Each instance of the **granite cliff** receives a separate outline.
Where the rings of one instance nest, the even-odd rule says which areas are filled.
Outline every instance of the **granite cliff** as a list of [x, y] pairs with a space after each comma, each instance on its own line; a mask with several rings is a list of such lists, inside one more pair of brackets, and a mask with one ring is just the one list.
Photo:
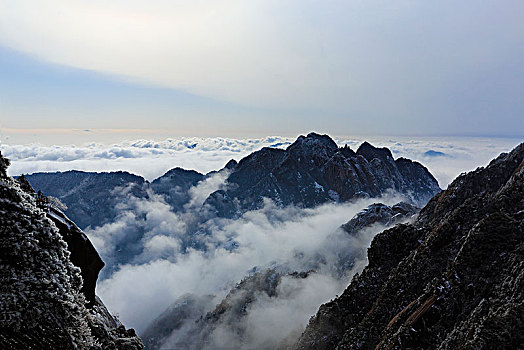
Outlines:
[[321, 306], [293, 349], [515, 349], [524, 347], [524, 143], [508, 154], [502, 154], [487, 166], [460, 176], [444, 191], [436, 195], [422, 210], [414, 223], [398, 225], [377, 235], [368, 250], [369, 263], [362, 273], [356, 276], [341, 296]]

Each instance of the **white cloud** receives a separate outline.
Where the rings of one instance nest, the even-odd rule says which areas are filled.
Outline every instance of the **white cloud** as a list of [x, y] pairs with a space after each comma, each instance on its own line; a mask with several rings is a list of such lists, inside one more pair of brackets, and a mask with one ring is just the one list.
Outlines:
[[225, 169], [221, 171], [214, 174], [200, 182], [195, 186], [191, 187], [188, 192], [190, 197], [190, 201], [186, 205], [186, 211], [190, 208], [198, 209], [201, 208], [205, 201], [211, 193], [221, 189], [226, 189], [225, 181], [232, 171]]
[[[196, 170], [203, 173], [220, 169], [231, 159], [238, 160], [263, 147], [287, 147], [296, 138], [273, 136], [264, 138], [244, 139], [220, 138], [170, 138], [162, 141], [146, 140], [124, 141], [117, 144], [107, 145], [100, 143], [90, 143], [82, 146], [64, 145], [47, 146], [35, 144], [1, 144], [2, 154], [13, 161], [8, 171], [10, 175], [43, 171], [62, 171], [74, 169], [88, 171], [112, 171], [123, 170], [140, 175], [151, 181], [160, 176], [170, 169], [177, 167]], [[391, 149], [395, 157], [405, 157], [420, 162], [428, 168], [437, 179], [441, 187], [445, 187], [462, 172], [472, 170], [479, 166], [483, 166], [502, 152], [507, 152], [524, 140], [511, 138], [451, 137], [421, 137], [417, 138], [407, 137], [363, 137], [335, 137], [335, 141], [340, 145], [348, 144], [355, 150], [362, 141], [367, 140], [374, 145]], [[430, 157], [424, 154], [430, 150], [444, 153], [445, 156]]]
[[[123, 264], [108, 278], [99, 282], [97, 291], [111, 310], [118, 313], [125, 324], [141, 331], [153, 319], [178, 297], [188, 293], [200, 295], [212, 294], [221, 297], [253, 267], [261, 268], [273, 266], [281, 266], [291, 270], [304, 271], [314, 268], [325, 276], [335, 276], [340, 272], [337, 268], [342, 257], [354, 254], [361, 254], [379, 228], [355, 237], [336, 229], [361, 209], [377, 200], [367, 199], [357, 203], [340, 205], [331, 204], [321, 206], [315, 209], [279, 208], [267, 200], [263, 209], [248, 213], [238, 220], [214, 220], [204, 223], [208, 233], [202, 238], [207, 247], [205, 251], [190, 248], [185, 253], [177, 249], [187, 237], [179, 233], [173, 233], [170, 227], [158, 228], [155, 224], [147, 227], [142, 237], [133, 237], [134, 242], [138, 242], [146, 248], [143, 252], [136, 250], [137, 257], [128, 259], [131, 263]], [[103, 260], [110, 259], [116, 250], [122, 248], [122, 242], [129, 242], [129, 237], [117, 241], [114, 236], [110, 236], [103, 226], [87, 233], [97, 248], [101, 248]], [[191, 219], [195, 212], [189, 211], [188, 216], [165, 212], [157, 215], [166, 217], [163, 221]], [[114, 224], [105, 225], [110, 228], [119, 227], [122, 234], [135, 235], [136, 227]], [[390, 196], [378, 199], [390, 205], [398, 201], [399, 197]], [[150, 212], [158, 205], [157, 200], [148, 200]], [[122, 215], [117, 221], [122, 220], [127, 223], [130, 215]], [[232, 241], [236, 242], [236, 249], [231, 249]], [[324, 293], [321, 298], [333, 297]], [[171, 255], [163, 256], [167, 249]], [[331, 292], [334, 287], [325, 287]], [[136, 217], [144, 213], [137, 212]]]
[[62, 171], [74, 169], [88, 171], [110, 171], [125, 170], [142, 176], [151, 181], [177, 166], [188, 169], [193, 169], [203, 173], [220, 169], [231, 159], [239, 160], [250, 153], [265, 147], [275, 146], [284, 147], [294, 139], [279, 137], [267, 137], [255, 139], [203, 138], [191, 138], [167, 139], [163, 141], [141, 140], [122, 142], [118, 144], [108, 145], [97, 143], [90, 143], [82, 146], [68, 145], [56, 145], [50, 146], [35, 144], [15, 145], [17, 144], [1, 144], [2, 154], [13, 161], [9, 171], [11, 175], [44, 171]]

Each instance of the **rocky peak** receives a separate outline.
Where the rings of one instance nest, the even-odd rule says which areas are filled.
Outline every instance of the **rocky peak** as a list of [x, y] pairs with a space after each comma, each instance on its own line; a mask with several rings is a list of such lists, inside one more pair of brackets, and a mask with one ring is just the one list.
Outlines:
[[164, 174], [161, 178], [166, 177], [183, 177], [188, 176], [203, 177], [203, 174], [201, 174], [194, 170], [190, 170], [184, 169], [180, 167], [176, 167], [172, 169], [171, 169]]
[[302, 135], [298, 137], [296, 141], [287, 148], [288, 153], [297, 157], [304, 156], [330, 156], [337, 151], [338, 147], [336, 143], [327, 135], [322, 135], [315, 133], [310, 133], [306, 136]]
[[359, 149], [362, 157], [358, 157], [349, 147], [338, 148], [334, 141], [326, 135], [312, 133], [305, 136], [301, 136], [285, 150], [268, 148], [255, 152], [241, 160], [227, 179], [228, 187], [220, 193], [212, 194], [206, 204], [220, 216], [238, 215], [248, 210], [257, 209], [262, 205], [264, 197], [269, 198], [279, 205], [296, 205], [304, 207], [311, 207], [327, 202], [342, 202], [362, 197], [377, 197], [389, 190], [396, 191], [405, 195], [416, 205], [423, 205], [440, 189], [436, 180], [421, 164], [407, 160], [394, 161], [388, 149], [376, 148], [365, 142]]
[[230, 169], [230, 170], [235, 168], [238, 164], [238, 162], [236, 160], [232, 159], [229, 161], [228, 161], [224, 167], [226, 169]]
[[347, 144], [342, 147], [338, 149], [338, 152], [344, 156], [346, 158], [353, 158], [357, 156], [357, 154], [351, 149], [349, 145], [348, 146]]
[[524, 284], [523, 254], [524, 245], [524, 143], [508, 154], [503, 154], [487, 166], [458, 177], [446, 190], [436, 195], [423, 209], [414, 223], [396, 226], [377, 235], [368, 250], [368, 265], [361, 274], [355, 276], [342, 295], [334, 300], [321, 306], [316, 316], [311, 319], [295, 348], [300, 349], [424, 349], [428, 348], [451, 349], [470, 349], [491, 348], [510, 349], [522, 347]]
[[376, 158], [382, 160], [389, 160], [387, 159], [393, 160], [393, 156], [390, 150], [385, 147], [381, 148], [375, 147], [366, 141], [364, 141], [357, 150], [356, 154], [363, 156], [366, 160], [371, 161]]
[[380, 224], [386, 226], [390, 226], [406, 220], [417, 214], [420, 209], [406, 202], [401, 202], [391, 206], [381, 203], [374, 203], [355, 215], [351, 220], [341, 227], [348, 233], [352, 233], [375, 224]]

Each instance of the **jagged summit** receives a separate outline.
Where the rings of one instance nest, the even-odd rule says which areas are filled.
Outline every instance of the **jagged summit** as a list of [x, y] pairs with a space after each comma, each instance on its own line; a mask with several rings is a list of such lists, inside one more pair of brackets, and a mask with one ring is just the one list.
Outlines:
[[347, 146], [339, 148], [329, 136], [311, 133], [306, 136], [301, 136], [285, 150], [269, 148], [264, 148], [242, 159], [234, 169], [227, 180], [228, 188], [212, 194], [205, 203], [215, 209], [219, 216], [231, 217], [262, 206], [264, 196], [271, 199], [281, 206], [292, 205], [311, 207], [327, 202], [343, 202], [362, 197], [377, 197], [389, 190], [395, 191], [405, 195], [416, 205], [423, 205], [440, 189], [437, 182], [427, 169], [419, 163], [401, 158], [394, 160], [390, 151], [386, 148], [377, 148], [365, 142], [356, 153]]
[[393, 159], [393, 155], [389, 149], [385, 147], [381, 148], [375, 147], [366, 141], [364, 141], [359, 147], [355, 154], [363, 156], [366, 160], [371, 161], [376, 158], [383, 160]]
[[338, 149], [337, 144], [327, 135], [321, 135], [313, 132], [305, 136], [302, 135], [298, 137], [296, 141], [286, 148], [287, 151], [291, 151], [299, 149], [313, 151], [323, 148], [329, 149], [334, 151]]
[[355, 276], [351, 283], [340, 297], [320, 307], [316, 316], [312, 318], [294, 349], [426, 349], [430, 348], [441, 349], [518, 349], [524, 344], [523, 321], [524, 303], [524, 143], [508, 154], [502, 154], [487, 166], [458, 177], [446, 190], [436, 195], [422, 210], [414, 224], [396, 226], [377, 235], [368, 250], [369, 264], [360, 275]]
[[[312, 207], [328, 202], [345, 202], [364, 197], [377, 197], [391, 190], [400, 193], [417, 206], [422, 206], [440, 189], [437, 182], [427, 169], [419, 163], [403, 158], [394, 159], [388, 148], [377, 148], [365, 141], [356, 152], [346, 145], [339, 148], [329, 136], [310, 132], [307, 136], [300, 136], [286, 149], [266, 147], [243, 158], [238, 162], [231, 160], [224, 167], [229, 173], [226, 182], [226, 187], [210, 194], [204, 205], [211, 214], [223, 217], [237, 217], [247, 211], [259, 208], [263, 205], [264, 198], [269, 198], [279, 206], [294, 205], [301, 207]], [[175, 211], [181, 211], [190, 199], [188, 190], [215, 173], [202, 174], [177, 167], [170, 170], [150, 183], [135, 175], [123, 173], [87, 173], [83, 172], [39, 173], [26, 176], [30, 183], [45, 194], [57, 197], [69, 207], [66, 212], [80, 228], [93, 227], [105, 224], [116, 215], [114, 207], [122, 199], [122, 188], [128, 188], [135, 197], [147, 198], [149, 189], [165, 198]]]

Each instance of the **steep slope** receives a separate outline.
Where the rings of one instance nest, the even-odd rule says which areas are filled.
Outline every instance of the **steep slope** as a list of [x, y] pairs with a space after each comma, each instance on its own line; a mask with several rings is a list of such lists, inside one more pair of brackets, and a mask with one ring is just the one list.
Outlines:
[[269, 148], [265, 148], [242, 159], [227, 179], [228, 189], [214, 192], [206, 202], [221, 217], [235, 217], [248, 210], [259, 208], [263, 202], [263, 197], [271, 198], [278, 204], [283, 206], [292, 204], [304, 207], [312, 207], [329, 201], [342, 202], [362, 197], [377, 197], [391, 190], [404, 194], [416, 204], [424, 204], [436, 193], [440, 190], [436, 180], [421, 164], [402, 158], [394, 160], [390, 151], [385, 148], [376, 148], [365, 141], [355, 153], [348, 147], [339, 148], [329, 136], [311, 133], [306, 136], [301, 136], [285, 150]]
[[[0, 153], [0, 235], [1, 245], [0, 276], [1, 280], [0, 287], [1, 312], [0, 323], [0, 349], [142, 349], [142, 344], [132, 330], [126, 330], [109, 314], [101, 301], [95, 297], [89, 310], [85, 305], [85, 297], [82, 291], [82, 278], [80, 269], [71, 262], [73, 256], [87, 270], [91, 263], [95, 264], [92, 271], [86, 271], [88, 278], [96, 278], [93, 273], [97, 274], [101, 260], [88, 242], [83, 242], [87, 237], [71, 223], [60, 211], [44, 211], [37, 206], [31, 193], [25, 192], [15, 180], [6, 176], [6, 169], [9, 163]], [[63, 239], [69, 235], [68, 241], [73, 243], [69, 246]], [[94, 292], [94, 284], [89, 287]]]
[[340, 297], [320, 307], [316, 316], [312, 319], [294, 349], [396, 349], [415, 348], [434, 349], [479, 348], [515, 349], [524, 347], [524, 143], [510, 153], [501, 155], [487, 166], [459, 177], [445, 190], [430, 201], [413, 224], [396, 226], [377, 235], [368, 251], [369, 264], [361, 274], [354, 277], [351, 283]]

